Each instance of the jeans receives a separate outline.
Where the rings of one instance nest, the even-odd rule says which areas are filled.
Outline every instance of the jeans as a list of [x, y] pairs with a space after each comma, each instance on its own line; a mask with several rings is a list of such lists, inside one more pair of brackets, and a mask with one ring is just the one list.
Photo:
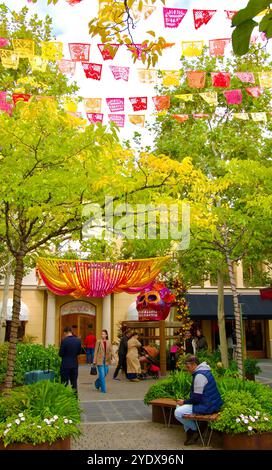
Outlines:
[[190, 429], [194, 431], [195, 431], [198, 429], [194, 420], [188, 420], [183, 419], [183, 415], [193, 413], [192, 408], [194, 407], [193, 406], [189, 404], [184, 404], [186, 405], [177, 406], [177, 407], [174, 414], [175, 414], [175, 418], [182, 424], [183, 424], [185, 432], [186, 432]]
[[86, 363], [90, 364], [93, 363], [94, 357], [94, 348], [86, 348]]
[[109, 369], [107, 365], [105, 365], [105, 360], [104, 358], [103, 365], [97, 365], [98, 373], [98, 377], [96, 381], [95, 382], [95, 386], [97, 390], [100, 388], [102, 393], [106, 393], [106, 382], [105, 378], [108, 373], [108, 369]]

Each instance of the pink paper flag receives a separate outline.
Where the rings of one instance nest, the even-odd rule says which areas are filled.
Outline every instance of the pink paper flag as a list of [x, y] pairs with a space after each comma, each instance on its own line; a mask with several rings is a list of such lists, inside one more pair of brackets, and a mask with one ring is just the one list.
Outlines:
[[76, 66], [76, 62], [69, 60], [61, 59], [63, 60], [58, 61], [58, 67], [61, 73], [69, 75], [74, 75], [75, 73]]
[[240, 89], [236, 89], [234, 90], [229, 90], [224, 92], [225, 97], [228, 104], [241, 104], [242, 102], [242, 92]]
[[169, 8], [163, 7], [164, 24], [165, 28], [177, 28], [186, 14], [188, 10], [187, 9], [173, 8]]
[[209, 40], [209, 48], [210, 56], [216, 57], [219, 56], [224, 56], [225, 50], [225, 49], [228, 45], [230, 43], [230, 39], [228, 38], [226, 39], [217, 39]]
[[89, 62], [90, 46], [90, 44], [86, 43], [70, 43], [68, 44], [71, 58], [71, 60], [75, 61], [84, 62]]
[[230, 86], [230, 80], [231, 78], [230, 73], [224, 72], [213, 72], [211, 73], [212, 81], [212, 86], [226, 88]]
[[73, 6], [81, 2], [83, 0], [66, 0], [66, 1], [69, 5]]
[[194, 19], [195, 29], [196, 29], [200, 28], [203, 24], [207, 24], [211, 19], [213, 16], [217, 11], [218, 10], [199, 10], [193, 9], [193, 13]]
[[101, 80], [102, 66], [101, 64], [89, 63], [82, 62], [83, 69], [85, 73], [86, 77], [86, 78], [90, 78], [96, 80]]
[[239, 78], [242, 82], [255, 83], [254, 73], [250, 72], [236, 72], [235, 75], [238, 79]]
[[103, 60], [113, 60], [118, 50], [120, 45], [118, 44], [97, 44], [98, 47], [101, 54], [103, 58]]
[[8, 45], [9, 44], [9, 40], [5, 38], [1, 37], [0, 38], [0, 47], [4, 47]]
[[103, 116], [105, 116], [101, 113], [86, 113], [88, 121], [91, 123], [95, 123], [99, 122], [102, 123], [103, 121]]
[[106, 98], [106, 102], [109, 107], [110, 111], [113, 113], [124, 111], [124, 98]]
[[133, 109], [133, 111], [139, 111], [146, 110], [147, 108], [147, 97], [130, 97], [129, 99], [132, 105]]
[[115, 123], [118, 127], [124, 127], [125, 121], [125, 115], [123, 114], [108, 114], [109, 121], [111, 121]]
[[261, 94], [262, 93], [262, 89], [261, 88], [257, 86], [258, 87], [252, 87], [246, 88], [246, 92], [251, 96], [255, 98], [258, 98]]
[[12, 113], [13, 105], [10, 103], [5, 102], [1, 101], [0, 102], [0, 110], [1, 110], [9, 114], [10, 116]]
[[0, 94], [0, 102], [6, 102], [7, 92], [5, 91], [1, 91]]
[[129, 77], [129, 67], [111, 66], [110, 67], [110, 68], [116, 80], [121, 80], [128, 81]]
[[232, 20], [234, 16], [235, 16], [238, 11], [234, 11], [224, 10], [226, 14], [226, 18], [230, 20]]

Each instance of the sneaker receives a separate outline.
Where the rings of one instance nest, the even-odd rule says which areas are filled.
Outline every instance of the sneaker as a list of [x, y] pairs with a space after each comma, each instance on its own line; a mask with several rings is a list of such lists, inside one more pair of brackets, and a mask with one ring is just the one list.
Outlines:
[[121, 381], [121, 379], [117, 377], [113, 377], [113, 380], [120, 381]]

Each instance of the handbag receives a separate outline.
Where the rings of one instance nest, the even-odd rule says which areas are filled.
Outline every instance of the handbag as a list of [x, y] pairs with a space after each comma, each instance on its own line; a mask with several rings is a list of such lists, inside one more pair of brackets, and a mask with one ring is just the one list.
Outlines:
[[97, 375], [97, 370], [96, 366], [92, 364], [91, 367], [90, 371], [90, 375]]

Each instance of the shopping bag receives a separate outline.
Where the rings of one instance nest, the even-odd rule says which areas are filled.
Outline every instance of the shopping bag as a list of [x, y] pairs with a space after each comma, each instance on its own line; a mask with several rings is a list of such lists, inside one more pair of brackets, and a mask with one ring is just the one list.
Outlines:
[[90, 374], [91, 375], [97, 375], [97, 369], [95, 365], [91, 365]]

